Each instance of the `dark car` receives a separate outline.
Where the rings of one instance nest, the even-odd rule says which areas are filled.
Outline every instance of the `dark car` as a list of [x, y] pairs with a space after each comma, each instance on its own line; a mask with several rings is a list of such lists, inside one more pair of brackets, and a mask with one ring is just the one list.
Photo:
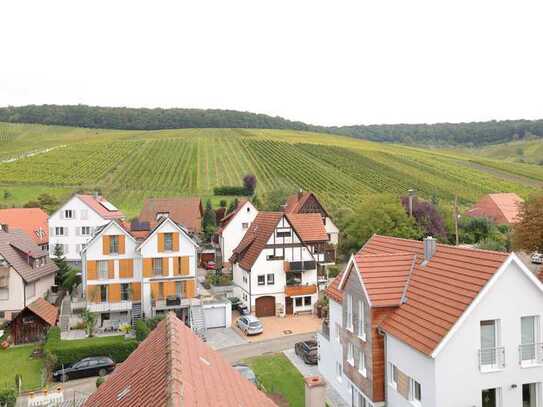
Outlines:
[[89, 357], [83, 359], [69, 367], [55, 371], [53, 374], [53, 378], [58, 381], [62, 381], [63, 382], [72, 379], [95, 376], [104, 376], [114, 370], [116, 365], [109, 357]]
[[307, 341], [299, 342], [295, 344], [295, 352], [299, 357], [303, 359], [306, 364], [315, 365], [318, 363], [318, 348], [317, 341], [313, 340], [309, 340]]

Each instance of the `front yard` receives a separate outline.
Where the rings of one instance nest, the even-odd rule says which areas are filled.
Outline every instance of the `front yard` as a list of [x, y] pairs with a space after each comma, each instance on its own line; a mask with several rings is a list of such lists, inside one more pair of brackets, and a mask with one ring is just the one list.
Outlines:
[[252, 368], [264, 390], [279, 406], [304, 407], [304, 384], [303, 377], [297, 369], [282, 353], [255, 357], [244, 361]]
[[42, 358], [32, 358], [31, 355], [37, 345], [22, 345], [24, 346], [11, 347], [6, 350], [0, 350], [0, 387], [15, 387], [15, 376], [18, 374], [22, 376], [22, 380], [23, 390], [32, 390], [39, 389], [42, 384], [42, 371], [44, 367], [44, 363]]

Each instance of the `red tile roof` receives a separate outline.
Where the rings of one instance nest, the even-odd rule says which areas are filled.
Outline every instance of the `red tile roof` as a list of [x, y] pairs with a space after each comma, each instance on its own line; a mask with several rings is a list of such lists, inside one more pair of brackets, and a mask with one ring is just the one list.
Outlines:
[[329, 239], [325, 229], [322, 217], [320, 213], [304, 213], [300, 214], [286, 214], [287, 219], [303, 241], [308, 243], [313, 242], [319, 242], [328, 241]]
[[125, 362], [120, 365], [85, 403], [84, 407], [100, 407], [115, 406], [119, 407], [178, 406], [269, 407], [276, 406], [273, 402], [229, 365], [222, 355], [204, 343], [182, 322], [171, 312], [149, 335], [128, 358]]
[[12, 229], [21, 229], [38, 245], [46, 244], [48, 241], [48, 214], [39, 208], [10, 208], [8, 209], [0, 209], [0, 224], [7, 224]]
[[191, 232], [196, 233], [200, 233], [202, 224], [203, 210], [200, 198], [194, 197], [178, 197], [176, 198], [153, 198], [144, 200], [144, 206], [139, 216], [139, 222], [149, 222], [151, 228], [155, 227], [157, 223], [157, 214], [162, 213], [168, 213], [168, 216], [177, 223], [182, 225]]
[[237, 207], [232, 211], [226, 214], [220, 221], [219, 227], [216, 232], [218, 235], [222, 235], [223, 230], [239, 211], [248, 200], [247, 198], [240, 198], [238, 201]]
[[[76, 196], [83, 202], [105, 219], [111, 220], [112, 219], [119, 219], [124, 218], [124, 214], [118, 209], [112, 210], [108, 209], [107, 206], [111, 205], [106, 199], [101, 196], [78, 194]], [[114, 208], [114, 206], [111, 207]]]
[[512, 224], [517, 222], [520, 209], [520, 205], [523, 201], [516, 193], [495, 193], [493, 194], [489, 194], [481, 198], [471, 209], [466, 212], [466, 216], [477, 217], [487, 217], [493, 220], [498, 224]]
[[58, 315], [58, 308], [48, 302], [44, 298], [39, 297], [33, 302], [26, 307], [46, 322], [51, 326], [54, 326], [56, 323]]
[[[419, 241], [374, 235], [356, 256], [409, 253], [416, 256], [415, 268], [407, 281], [406, 299], [382, 324], [382, 328], [388, 333], [403, 341], [423, 353], [430, 355], [479, 293], [508, 257], [507, 253], [495, 252], [437, 244], [437, 249], [430, 261], [423, 265], [424, 255], [423, 242]], [[327, 290], [328, 295], [336, 301], [341, 301], [342, 295], [339, 285], [342, 274], [335, 279]]]
[[296, 194], [289, 196], [285, 204], [284, 211], [286, 213], [297, 213], [302, 208], [304, 204], [311, 195], [314, 195], [310, 192], [301, 192]]

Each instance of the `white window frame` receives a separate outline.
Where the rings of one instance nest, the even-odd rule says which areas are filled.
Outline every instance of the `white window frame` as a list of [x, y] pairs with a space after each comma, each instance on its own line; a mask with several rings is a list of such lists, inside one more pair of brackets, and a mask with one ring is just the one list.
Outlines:
[[65, 236], [65, 227], [60, 226], [56, 226], [55, 229], [55, 236]]
[[366, 353], [365, 355], [364, 351], [359, 351], [359, 361], [358, 370], [361, 375], [365, 377], [367, 377], [366, 360]]
[[398, 384], [395, 378], [394, 377], [394, 373], [395, 371], [398, 372], [398, 369], [396, 365], [395, 365], [391, 362], [389, 362], [389, 385], [395, 390], [397, 390], [398, 386]]
[[98, 261], [97, 262], [97, 275], [99, 280], [107, 280], [109, 276], [109, 272], [108, 267], [109, 269], [108, 261], [106, 260], [100, 260]]
[[346, 329], [352, 332], [353, 330], [353, 299], [351, 294], [347, 294], [347, 307], [346, 324], [345, 329]]
[[481, 394], [482, 396], [482, 391], [486, 390], [495, 389], [496, 391], [496, 406], [498, 407], [502, 407], [503, 405], [502, 388], [500, 387], [497, 387], [493, 388], [489, 388], [483, 389], [481, 390]]
[[353, 344], [349, 342], [347, 346], [347, 361], [350, 365], [354, 367], [354, 346]]
[[481, 342], [480, 347], [481, 345], [480, 351], [483, 352], [487, 351], [490, 349], [494, 349], [494, 364], [483, 364], [483, 355], [482, 352], [479, 361], [480, 367], [480, 371], [484, 373], [489, 372], [498, 371], [503, 369], [500, 365], [499, 357], [500, 358], [499, 350], [502, 346], [501, 333], [501, 319], [489, 319], [487, 320], [481, 320], [479, 330], [480, 328], [480, 341], [482, 338], [482, 322], [494, 322], [494, 333], [495, 343], [493, 348], [489, 348], [483, 349]]
[[247, 229], [249, 227], [249, 223], [247, 222], [243, 222], [241, 226], [242, 226], [242, 229]]
[[339, 323], [336, 322], [335, 329], [335, 338], [338, 343], [340, 343], [340, 327]]
[[[409, 399], [413, 405], [417, 406], [421, 406], [422, 398], [422, 387], [421, 383], [416, 380], [412, 378], [409, 378]], [[420, 399], [416, 399], [415, 397], [416, 391], [415, 392], [416, 387], [417, 383], [420, 389]]]
[[[75, 216], [74, 210], [70, 209], [65, 209], [64, 212], [64, 219], [73, 219], [75, 218], [74, 214]], [[70, 216], [67, 216], [69, 212]]]
[[[525, 346], [534, 345], [532, 350], [534, 358], [532, 359], [524, 359], [523, 356], [524, 349], [520, 347], [521, 351], [519, 353], [521, 367], [528, 367], [532, 366], [539, 365], [538, 357], [537, 352], [539, 344], [541, 341], [541, 331], [540, 315], [525, 315], [521, 317], [521, 346]], [[522, 326], [522, 320], [528, 318], [533, 318], [534, 340], [534, 344], [523, 343]]]
[[366, 321], [365, 309], [365, 305], [363, 301], [361, 299], [359, 302], [358, 329], [358, 336], [364, 341], [366, 341], [365, 323]]
[[343, 381], [343, 369], [342, 365], [340, 361], [337, 361], [336, 364], [336, 378], [339, 383], [342, 383]]
[[[87, 236], [91, 235], [91, 227], [89, 226], [82, 226], [80, 229], [80, 234], [83, 236]], [[85, 233], [86, 232], [88, 233]]]

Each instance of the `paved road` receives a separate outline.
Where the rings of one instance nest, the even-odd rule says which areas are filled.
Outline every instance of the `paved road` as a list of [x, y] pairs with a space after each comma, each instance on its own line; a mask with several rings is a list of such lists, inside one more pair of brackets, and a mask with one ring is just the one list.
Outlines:
[[[63, 384], [64, 400], [76, 400], [76, 401], [87, 395], [89, 395], [96, 391], [96, 383], [97, 377], [88, 378], [73, 380], [71, 380]], [[28, 396], [22, 396], [17, 399], [16, 407], [28, 407]], [[59, 384], [54, 384], [51, 386], [53, 390]], [[78, 405], [76, 402], [76, 406]]]
[[305, 334], [299, 334], [282, 337], [261, 342], [250, 343], [221, 349], [218, 350], [229, 362], [234, 363], [246, 358], [262, 355], [268, 353], [276, 353], [284, 350], [293, 348], [296, 342], [315, 338], [315, 333], [307, 333]]

